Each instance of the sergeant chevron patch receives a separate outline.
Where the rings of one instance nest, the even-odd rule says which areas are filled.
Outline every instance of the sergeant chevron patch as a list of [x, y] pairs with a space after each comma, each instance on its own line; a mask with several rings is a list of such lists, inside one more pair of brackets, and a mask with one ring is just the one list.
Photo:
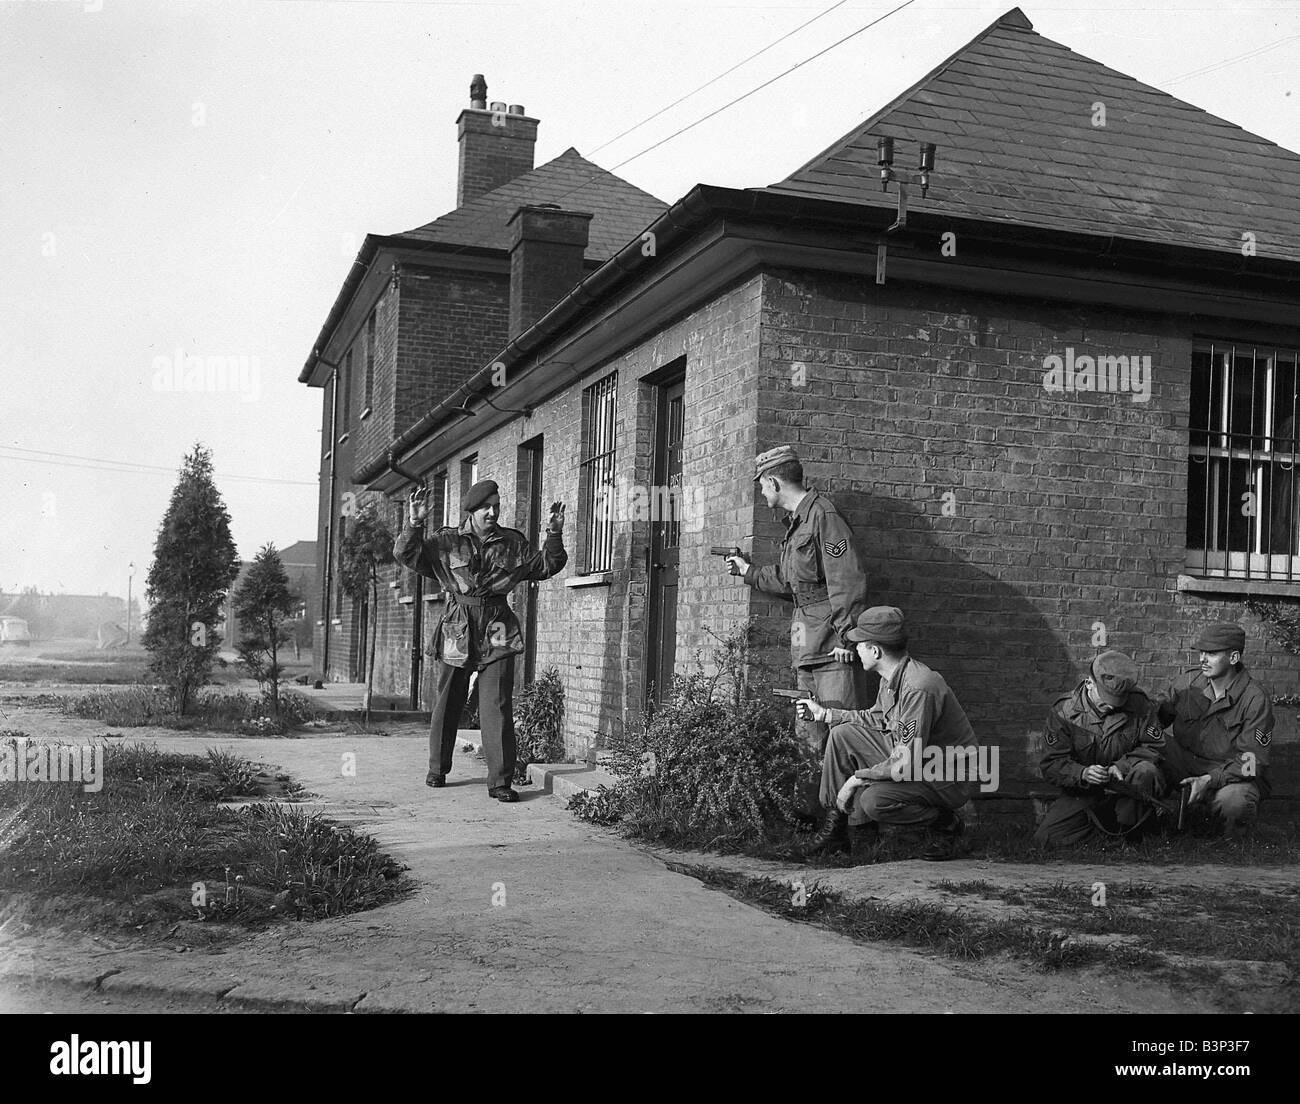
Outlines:
[[910, 742], [915, 735], [917, 724], [915, 720], [902, 721], [899, 728], [900, 734], [900, 741], [905, 744]]
[[1265, 732], [1262, 728], [1257, 728], [1254, 733], [1256, 741], [1262, 746], [1268, 746], [1271, 741], [1272, 731]]
[[824, 546], [828, 555], [837, 558], [843, 555], [847, 549], [848, 542], [846, 537], [835, 543], [827, 541]]

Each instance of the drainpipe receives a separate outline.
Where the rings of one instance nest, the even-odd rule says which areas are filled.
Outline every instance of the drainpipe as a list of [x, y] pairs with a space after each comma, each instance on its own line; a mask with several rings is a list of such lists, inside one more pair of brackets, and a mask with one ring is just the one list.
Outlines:
[[[420, 709], [420, 690], [423, 654], [422, 632], [423, 610], [423, 576], [416, 572], [412, 611], [409, 698], [409, 707], [413, 712]], [[423, 478], [403, 469], [397, 464], [395, 450], [390, 449], [387, 455], [387, 464], [389, 471], [403, 477], [415, 485], [424, 487]]]
[[320, 361], [331, 369], [330, 463], [327, 520], [326, 527], [324, 588], [324, 651], [321, 667], [321, 673], [323, 681], [329, 681], [329, 669], [332, 611], [333, 561], [334, 507], [337, 466], [337, 433], [339, 370], [338, 365]]

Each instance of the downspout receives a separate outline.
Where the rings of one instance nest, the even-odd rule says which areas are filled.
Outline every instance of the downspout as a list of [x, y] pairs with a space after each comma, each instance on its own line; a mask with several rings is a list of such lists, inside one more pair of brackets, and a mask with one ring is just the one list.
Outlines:
[[325, 550], [324, 595], [324, 651], [321, 667], [321, 678], [329, 682], [329, 668], [332, 612], [331, 608], [333, 577], [333, 542], [334, 528], [333, 523], [337, 465], [337, 431], [339, 370], [337, 364], [331, 365], [322, 361], [332, 368], [330, 435], [330, 465]]
[[[422, 672], [423, 648], [423, 576], [416, 572], [413, 599], [413, 620], [411, 628], [411, 643], [409, 697], [409, 708], [413, 711], [420, 710], [420, 692]], [[420, 487], [424, 486], [423, 478], [403, 469], [397, 464], [395, 451], [390, 449], [387, 455], [387, 464], [389, 471], [399, 475]]]

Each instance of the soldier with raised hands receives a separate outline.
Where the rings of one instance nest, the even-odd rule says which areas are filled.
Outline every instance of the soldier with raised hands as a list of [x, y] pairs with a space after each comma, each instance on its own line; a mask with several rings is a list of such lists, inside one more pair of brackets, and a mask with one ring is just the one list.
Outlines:
[[443, 787], [452, 766], [458, 723], [468, 697], [471, 672], [477, 671], [484, 755], [488, 766], [488, 794], [503, 803], [519, 800], [512, 786], [517, 751], [512, 709], [515, 657], [525, 650], [519, 623], [506, 599], [521, 581], [550, 579], [568, 562], [562, 539], [564, 504], [553, 503], [542, 549], [533, 550], [522, 532], [499, 526], [500, 498], [496, 482], [484, 479], [470, 488], [462, 503], [463, 521], [459, 527], [443, 527], [426, 536], [427, 505], [422, 491], [410, 495], [407, 522], [395, 544], [394, 555], [401, 564], [430, 579], [446, 596], [446, 607], [433, 632], [428, 654], [436, 658], [426, 786]]

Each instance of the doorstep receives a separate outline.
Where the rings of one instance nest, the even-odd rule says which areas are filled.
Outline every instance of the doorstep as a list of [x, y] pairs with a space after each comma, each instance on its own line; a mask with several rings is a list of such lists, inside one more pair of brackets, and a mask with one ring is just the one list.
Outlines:
[[527, 765], [528, 780], [544, 792], [567, 799], [585, 791], [594, 791], [601, 785], [612, 787], [616, 781], [615, 777], [609, 772], [600, 768], [593, 768], [584, 763], [534, 763]]

